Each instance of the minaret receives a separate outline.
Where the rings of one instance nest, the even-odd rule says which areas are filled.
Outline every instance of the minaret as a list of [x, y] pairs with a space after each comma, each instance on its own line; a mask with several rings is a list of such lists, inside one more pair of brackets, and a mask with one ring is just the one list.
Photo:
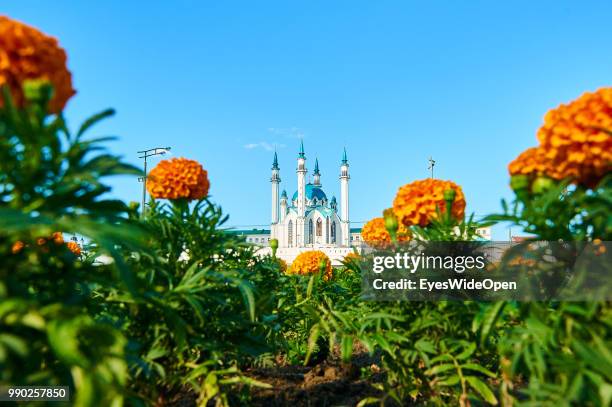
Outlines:
[[298, 194], [297, 199], [296, 246], [299, 247], [304, 247], [305, 243], [304, 239], [305, 231], [305, 214], [306, 198], [305, 194], [306, 178], [307, 171], [306, 166], [306, 159], [304, 151], [303, 139], [301, 142], [300, 149], [297, 160], [297, 167], [296, 171], [297, 175], [297, 190]]
[[320, 174], [318, 162], [318, 158], [316, 158], [315, 161], [315, 166], [313, 176], [314, 174], [313, 181], [313, 185], [319, 187], [321, 187], [320, 177], [321, 175]]
[[285, 190], [283, 190], [280, 199], [280, 208], [279, 223], [283, 223], [284, 220], [287, 212], [287, 201], [288, 199], [287, 194]]
[[341, 190], [340, 197], [340, 205], [341, 215], [340, 213], [341, 222], [342, 246], [350, 247], [350, 237], [349, 204], [349, 166], [346, 152], [346, 148], [344, 148], [343, 156], [340, 169], [340, 186]]
[[271, 169], [272, 171], [271, 179], [270, 179], [272, 186], [272, 199], [271, 222], [271, 238], [277, 238], [278, 233], [276, 229], [279, 221], [279, 186], [281, 181], [280, 176], [280, 169], [278, 165], [277, 153], [275, 151], [274, 156], [273, 165]]

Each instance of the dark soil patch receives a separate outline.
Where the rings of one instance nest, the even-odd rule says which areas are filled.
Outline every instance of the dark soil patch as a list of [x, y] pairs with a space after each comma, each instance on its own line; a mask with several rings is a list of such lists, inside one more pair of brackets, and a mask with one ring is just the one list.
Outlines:
[[383, 376], [380, 372], [378, 357], [363, 353], [354, 354], [350, 363], [343, 363], [335, 356], [312, 367], [294, 366], [279, 366], [271, 368], [253, 369], [245, 373], [256, 380], [272, 385], [271, 389], [253, 388], [251, 392], [251, 406], [290, 406], [294, 407], [303, 406], [355, 406], [358, 402], [367, 397], [380, 397], [382, 393], [371, 385], [381, 381]]
[[[311, 407], [354, 406], [363, 399], [369, 397], [381, 397], [382, 393], [371, 385], [375, 383], [381, 383], [384, 379], [384, 374], [380, 369], [380, 358], [377, 354], [373, 356], [360, 349], [354, 349], [354, 353], [349, 363], [343, 363], [340, 359], [338, 350], [334, 349], [328, 358], [313, 366], [303, 366], [287, 365], [281, 360], [277, 360], [276, 366], [263, 368], [253, 368], [242, 371], [245, 375], [260, 382], [269, 384], [271, 388], [252, 387], [248, 390], [250, 394], [248, 405], [255, 407], [277, 407], [286, 406], [297, 407], [306, 406]], [[163, 400], [158, 405], [177, 407], [191, 407], [196, 405], [197, 395], [187, 388], [172, 397]]]

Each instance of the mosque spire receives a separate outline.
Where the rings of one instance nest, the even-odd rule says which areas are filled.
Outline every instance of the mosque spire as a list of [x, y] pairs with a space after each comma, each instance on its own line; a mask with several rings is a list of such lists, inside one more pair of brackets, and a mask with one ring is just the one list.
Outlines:
[[274, 154], [273, 165], [272, 169], [279, 169], [278, 162], [277, 153], [275, 150]]
[[299, 156], [301, 158], [305, 158], [305, 154], [304, 149], [303, 139], [301, 139], [300, 149], [298, 157]]
[[343, 153], [342, 164], [348, 164], [347, 154], [346, 152], [346, 148], [344, 147]]
[[316, 158], [315, 161], [315, 166], [313, 176], [314, 174], [314, 179], [313, 184], [317, 186], [321, 186], [320, 175], [319, 167], [318, 162], [318, 158]]

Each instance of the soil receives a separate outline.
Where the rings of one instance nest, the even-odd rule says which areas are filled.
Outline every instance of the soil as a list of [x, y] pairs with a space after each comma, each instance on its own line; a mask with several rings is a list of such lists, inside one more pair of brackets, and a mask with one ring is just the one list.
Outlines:
[[367, 368], [372, 369], [374, 374], [367, 379], [361, 378], [361, 368], [353, 363], [345, 364], [325, 361], [312, 367], [291, 366], [277, 367], [269, 369], [255, 369], [247, 371], [247, 375], [257, 380], [272, 385], [271, 389], [253, 388], [251, 394], [251, 405], [258, 406], [354, 406], [361, 400], [367, 397], [376, 397], [382, 395], [371, 384], [381, 380], [377, 365]]
[[[339, 353], [336, 348], [330, 357], [312, 366], [305, 366], [285, 365], [282, 360], [278, 360], [275, 366], [267, 368], [254, 368], [243, 371], [246, 376], [272, 386], [271, 388], [251, 387], [249, 406], [258, 407], [282, 407], [286, 406], [297, 407], [305, 406], [310, 407], [355, 406], [358, 402], [367, 397], [379, 397], [383, 394], [372, 385], [382, 382], [385, 374], [380, 370], [380, 358], [376, 355], [372, 356], [360, 349], [356, 349], [349, 363], [343, 363], [339, 357]], [[196, 395], [192, 392], [186, 391], [178, 394], [160, 405], [180, 407], [192, 407], [196, 405]]]

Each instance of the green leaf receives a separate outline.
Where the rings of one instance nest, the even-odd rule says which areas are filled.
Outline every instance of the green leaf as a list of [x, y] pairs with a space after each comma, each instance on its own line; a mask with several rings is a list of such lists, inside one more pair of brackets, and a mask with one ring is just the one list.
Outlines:
[[255, 300], [251, 284], [246, 281], [239, 281], [238, 287], [241, 293], [250, 318], [251, 322], [255, 322]]
[[342, 337], [341, 344], [341, 352], [342, 360], [345, 362], [349, 362], [351, 358], [353, 350], [353, 337], [348, 335], [346, 335]]
[[461, 364], [462, 369], [476, 371], [484, 374], [492, 378], [495, 378], [496, 376], [494, 373], [480, 365], [473, 363], [466, 363], [462, 365]]
[[497, 302], [492, 305], [487, 307], [482, 317], [482, 321], [480, 327], [480, 344], [484, 345], [496, 322], [505, 306], [506, 302]]
[[457, 367], [453, 364], [448, 363], [450, 364], [443, 364], [437, 365], [426, 371], [425, 374], [432, 376], [451, 370], [455, 370], [456, 368]]
[[453, 386], [457, 385], [460, 381], [460, 377], [458, 375], [454, 374], [443, 380], [437, 381], [436, 384], [440, 386]]
[[320, 335], [320, 328], [319, 324], [316, 324], [311, 328], [308, 340], [308, 345], [307, 352], [304, 363], [305, 367], [307, 365], [310, 359], [310, 358], [316, 347], [317, 341]]
[[81, 125], [79, 129], [76, 134], [78, 140], [87, 130], [100, 121], [101, 121], [114, 115], [116, 110], [109, 108], [93, 115], [84, 121]]
[[456, 356], [456, 359], [460, 360], [464, 360], [471, 356], [474, 352], [476, 349], [476, 344], [472, 342], [465, 348], [466, 349]]
[[487, 384], [486, 384], [478, 378], [474, 376], [465, 376], [465, 378], [472, 388], [476, 390], [481, 397], [487, 402], [493, 405], [497, 405], [498, 402], [495, 396], [488, 386]]
[[22, 357], [26, 357], [29, 352], [29, 350], [27, 342], [21, 338], [15, 335], [6, 333], [0, 333], [0, 346], [3, 345], [7, 348], [11, 350], [16, 354]]

